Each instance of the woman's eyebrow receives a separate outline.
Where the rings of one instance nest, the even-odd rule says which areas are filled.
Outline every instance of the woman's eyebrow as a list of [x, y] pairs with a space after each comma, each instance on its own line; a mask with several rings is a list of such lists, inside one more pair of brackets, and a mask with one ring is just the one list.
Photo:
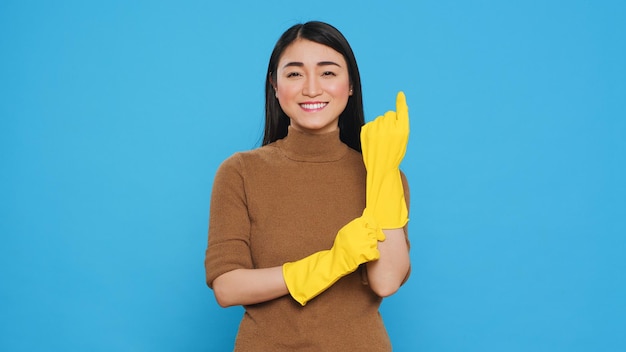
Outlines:
[[[338, 63], [331, 61], [322, 61], [317, 63], [317, 66], [327, 66], [331, 65], [334, 66], [341, 67]], [[287, 62], [283, 67], [283, 68], [290, 67], [303, 67], [304, 65], [304, 63], [300, 62]]]
[[342, 67], [337, 63], [332, 61], [321, 61], [323, 62], [318, 62], [317, 66], [326, 66], [333, 65], [338, 67]]

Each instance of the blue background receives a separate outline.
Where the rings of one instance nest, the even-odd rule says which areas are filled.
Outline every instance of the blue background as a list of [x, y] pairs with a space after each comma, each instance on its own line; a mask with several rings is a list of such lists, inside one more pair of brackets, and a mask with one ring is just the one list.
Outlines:
[[361, 69], [367, 120], [393, 108], [396, 91], [405, 90], [411, 111], [411, 141], [402, 167], [410, 179], [412, 198], [410, 230], [413, 276], [397, 294], [383, 301], [382, 312], [396, 351], [626, 351], [626, 185], [626, 5], [620, 1], [366, 1], [347, 3], [336, 1], [170, 1], [5, 1], [0, 2], [0, 234], [0, 351], [230, 351], [243, 309], [219, 308], [204, 281], [203, 263], [212, 179], [219, 164], [232, 153], [257, 147], [262, 134], [264, 72], [277, 36], [294, 23], [317, 19], [335, 24], [351, 42]]

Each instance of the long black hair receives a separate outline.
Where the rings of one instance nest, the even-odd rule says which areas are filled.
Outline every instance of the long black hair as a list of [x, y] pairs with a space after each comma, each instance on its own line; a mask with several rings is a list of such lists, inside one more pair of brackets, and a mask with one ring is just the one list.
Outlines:
[[354, 54], [347, 40], [336, 28], [329, 24], [317, 21], [313, 21], [302, 24], [296, 24], [283, 33], [277, 42], [270, 57], [266, 78], [265, 95], [265, 127], [262, 145], [266, 145], [286, 136], [290, 122], [289, 118], [282, 109], [275, 95], [274, 84], [277, 80], [277, 67], [281, 56], [285, 49], [297, 39], [304, 39], [327, 46], [342, 54], [347, 64], [352, 93], [348, 100], [346, 107], [339, 117], [338, 125], [340, 130], [340, 139], [347, 145], [357, 151], [361, 152], [360, 131], [364, 123], [364, 115], [360, 75]]

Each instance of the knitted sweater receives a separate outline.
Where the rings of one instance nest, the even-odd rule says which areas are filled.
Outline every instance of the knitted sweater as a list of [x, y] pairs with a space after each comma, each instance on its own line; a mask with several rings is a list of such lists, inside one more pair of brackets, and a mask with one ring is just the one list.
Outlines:
[[[254, 150], [235, 154], [223, 162], [215, 176], [211, 200], [208, 246], [205, 259], [206, 279], [209, 287], [219, 275], [238, 268], [267, 268], [298, 260], [318, 251], [331, 248], [338, 230], [353, 219], [360, 216], [365, 206], [365, 189], [366, 171], [360, 154], [341, 142], [338, 131], [320, 135], [312, 135], [299, 132], [290, 127], [286, 138]], [[391, 351], [390, 342], [378, 309], [382, 300], [367, 285], [365, 270], [362, 265], [357, 271], [342, 278], [327, 290], [302, 307], [288, 295], [263, 303], [246, 306], [235, 344], [235, 351]]]

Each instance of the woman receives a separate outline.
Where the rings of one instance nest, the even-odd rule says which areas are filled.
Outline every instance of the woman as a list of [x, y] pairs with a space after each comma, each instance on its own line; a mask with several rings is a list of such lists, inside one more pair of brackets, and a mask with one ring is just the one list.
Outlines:
[[[353, 53], [347, 41], [336, 28], [321, 22], [309, 22], [291, 27], [279, 39], [270, 58], [266, 80], [266, 125], [262, 148], [233, 155], [220, 166], [215, 177], [211, 202], [208, 245], [205, 262], [207, 283], [221, 306], [243, 305], [245, 309], [235, 344], [235, 351], [391, 351], [389, 339], [378, 311], [382, 298], [393, 294], [407, 278], [410, 266], [406, 233], [407, 212], [405, 198], [408, 188], [397, 167], [404, 154], [408, 132], [408, 118], [402, 94], [397, 115], [391, 112], [369, 124], [360, 135], [364, 120], [359, 72]], [[406, 121], [394, 150], [389, 150], [387, 136], [402, 114]]]

